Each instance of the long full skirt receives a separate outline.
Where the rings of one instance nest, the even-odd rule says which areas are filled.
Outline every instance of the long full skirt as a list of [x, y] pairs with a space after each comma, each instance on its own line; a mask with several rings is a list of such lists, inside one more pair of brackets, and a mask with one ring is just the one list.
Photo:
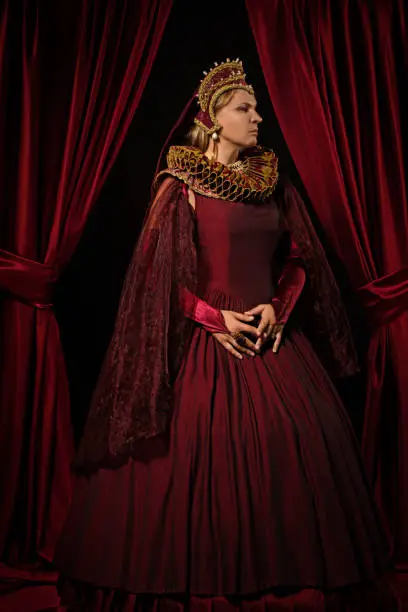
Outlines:
[[384, 539], [360, 457], [358, 445], [346, 413], [330, 381], [304, 335], [294, 331], [275, 355], [269, 347], [259, 356], [239, 360], [229, 354], [209, 333], [196, 327], [175, 386], [175, 401], [167, 447], [150, 441], [142, 455], [113, 470], [102, 469], [88, 478], [79, 478], [70, 512], [57, 550], [56, 563], [61, 572], [60, 587], [63, 599], [75, 610], [194, 610], [252, 610], [369, 611], [394, 609], [392, 598], [381, 578], [389, 563]]

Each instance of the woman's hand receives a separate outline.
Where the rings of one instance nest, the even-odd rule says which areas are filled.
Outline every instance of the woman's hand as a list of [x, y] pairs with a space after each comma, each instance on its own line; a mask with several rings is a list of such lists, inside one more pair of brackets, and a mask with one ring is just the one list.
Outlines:
[[275, 311], [272, 304], [261, 304], [244, 313], [246, 315], [256, 315], [260, 316], [260, 321], [257, 328], [255, 330], [257, 334], [258, 338], [255, 346], [255, 350], [259, 351], [263, 344], [269, 340], [274, 340], [273, 348], [273, 352], [276, 353], [280, 345], [282, 338], [283, 325], [277, 324]]
[[213, 333], [213, 335], [224, 347], [227, 350], [237, 358], [242, 359], [244, 354], [254, 357], [256, 350], [255, 343], [248, 338], [245, 334], [251, 335], [257, 339], [257, 332], [255, 328], [247, 323], [255, 320], [253, 315], [227, 310], [221, 310], [225, 323], [229, 333]]

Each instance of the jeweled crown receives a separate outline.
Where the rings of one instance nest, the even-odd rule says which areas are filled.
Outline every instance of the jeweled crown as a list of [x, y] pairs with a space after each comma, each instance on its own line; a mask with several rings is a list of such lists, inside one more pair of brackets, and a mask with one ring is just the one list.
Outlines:
[[195, 119], [195, 123], [199, 124], [209, 135], [220, 129], [215, 114], [215, 104], [220, 95], [228, 91], [235, 89], [243, 89], [252, 94], [254, 93], [252, 86], [247, 83], [242, 62], [238, 57], [235, 61], [228, 58], [225, 62], [219, 63], [215, 62], [214, 65], [208, 72], [204, 71], [204, 77], [201, 81], [197, 94], [198, 102], [201, 109]]

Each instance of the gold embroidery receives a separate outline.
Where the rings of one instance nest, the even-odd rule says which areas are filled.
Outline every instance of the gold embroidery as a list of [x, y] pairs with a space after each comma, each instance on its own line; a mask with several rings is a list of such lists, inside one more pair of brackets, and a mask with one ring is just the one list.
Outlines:
[[203, 195], [233, 201], [252, 199], [264, 200], [270, 197], [274, 190], [279, 177], [278, 166], [278, 159], [273, 151], [258, 146], [248, 151], [246, 156], [241, 160], [229, 166], [216, 161], [210, 161], [198, 148], [185, 146], [171, 146], [167, 156], [168, 168], [157, 175], [156, 181], [169, 174], [178, 178], [188, 185], [194, 191]]
[[210, 134], [217, 129], [220, 129], [218, 128], [212, 130], [209, 130], [207, 126], [204, 125], [201, 121], [196, 118], [194, 118], [194, 123], [201, 127], [205, 132]]
[[[223, 86], [227, 80], [230, 81], [235, 80], [236, 82], [240, 82], [244, 80], [246, 75], [243, 70], [243, 65], [241, 61], [226, 61], [212, 68], [202, 81], [199, 88], [198, 95], [197, 95], [201, 109], [205, 112], [208, 107], [209, 101], [214, 89], [216, 90], [219, 86]], [[212, 85], [215, 76], [229, 69], [228, 75], [225, 80], [221, 80]]]

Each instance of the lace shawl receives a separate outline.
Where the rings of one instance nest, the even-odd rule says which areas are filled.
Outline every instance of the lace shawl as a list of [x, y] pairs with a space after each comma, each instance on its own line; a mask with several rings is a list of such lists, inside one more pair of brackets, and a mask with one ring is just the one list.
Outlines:
[[178, 292], [178, 286], [184, 286], [194, 293], [196, 288], [196, 252], [194, 244], [194, 222], [192, 210], [177, 180], [168, 177], [162, 184], [147, 213], [143, 228], [125, 278], [114, 330], [93, 396], [84, 432], [73, 467], [82, 469], [114, 464], [119, 459], [133, 454], [137, 441], [165, 434], [171, 414], [172, 402], [172, 387], [183, 353], [184, 346], [191, 330], [191, 321], [184, 316]]
[[329, 264], [323, 247], [315, 231], [302, 199], [294, 187], [286, 180], [281, 180], [281, 184], [275, 196], [284, 224], [289, 231], [300, 252], [300, 256], [306, 272], [307, 283], [303, 293], [305, 294], [299, 304], [305, 311], [301, 313], [302, 327], [311, 341], [323, 364], [332, 376], [337, 378], [350, 376], [359, 371], [358, 360], [350, 326], [338, 286]]

